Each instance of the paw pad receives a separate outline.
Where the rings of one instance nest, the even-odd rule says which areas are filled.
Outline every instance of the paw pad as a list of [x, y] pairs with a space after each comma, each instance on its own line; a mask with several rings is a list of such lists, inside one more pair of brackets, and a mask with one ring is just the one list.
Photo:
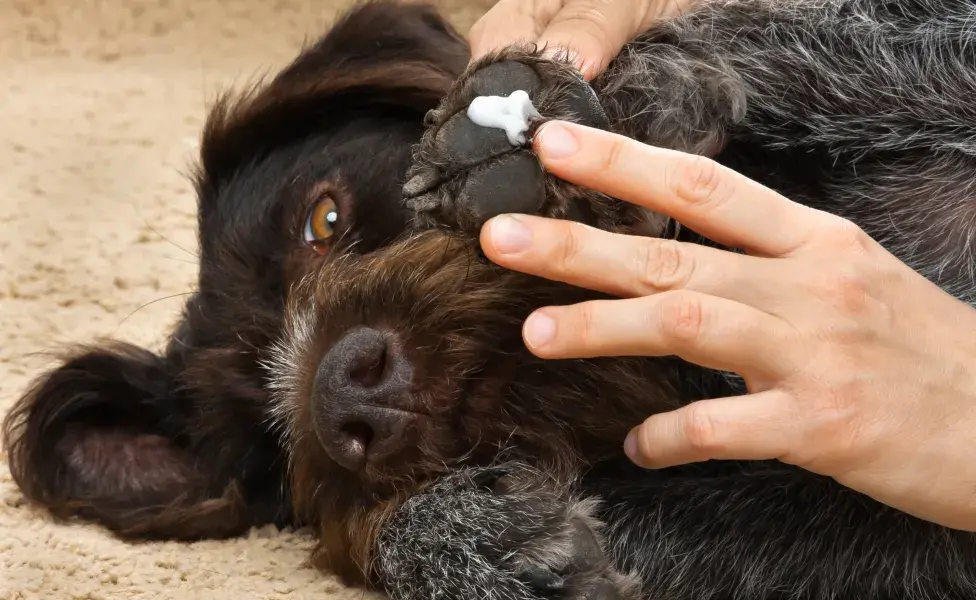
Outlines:
[[[503, 213], [517, 213], [559, 217], [579, 215], [579, 209], [564, 198], [556, 200], [550, 188], [558, 185], [545, 172], [531, 148], [532, 133], [544, 122], [551, 119], [567, 120], [608, 130], [609, 122], [592, 88], [570, 66], [526, 54], [475, 67], [458, 81], [455, 87], [438, 108], [430, 112], [425, 119], [428, 129], [417, 151], [415, 161], [403, 190], [408, 207], [414, 210], [420, 227], [445, 226], [475, 234], [486, 220]], [[481, 110], [488, 108], [487, 117]]]

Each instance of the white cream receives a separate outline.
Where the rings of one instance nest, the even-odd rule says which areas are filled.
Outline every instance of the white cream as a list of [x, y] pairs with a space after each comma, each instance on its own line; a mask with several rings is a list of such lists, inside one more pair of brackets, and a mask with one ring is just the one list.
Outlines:
[[529, 118], [541, 116], [533, 105], [526, 91], [516, 90], [508, 96], [479, 96], [472, 101], [467, 110], [467, 116], [471, 121], [480, 126], [501, 129], [505, 131], [509, 142], [513, 145], [520, 145], [526, 142], [524, 134], [529, 128]]

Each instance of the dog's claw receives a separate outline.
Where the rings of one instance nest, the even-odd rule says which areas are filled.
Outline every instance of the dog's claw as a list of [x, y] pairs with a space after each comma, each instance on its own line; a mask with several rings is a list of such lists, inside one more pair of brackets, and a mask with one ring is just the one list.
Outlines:
[[471, 482], [477, 487], [489, 491], [495, 491], [494, 488], [499, 481], [510, 473], [509, 469], [499, 467], [497, 468], [487, 468], [474, 473], [471, 477]]
[[563, 589], [565, 585], [564, 579], [547, 568], [536, 565], [527, 565], [516, 573], [516, 577], [530, 587], [536, 590], [544, 592], [551, 592]]
[[429, 191], [441, 182], [441, 179], [433, 169], [425, 169], [420, 171], [404, 184], [403, 189], [404, 196], [408, 198], [415, 198]]

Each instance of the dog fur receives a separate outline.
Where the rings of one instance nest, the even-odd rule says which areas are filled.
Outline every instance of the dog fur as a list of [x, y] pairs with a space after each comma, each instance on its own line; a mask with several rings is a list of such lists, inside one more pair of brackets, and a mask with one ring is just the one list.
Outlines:
[[[220, 100], [208, 115], [198, 169], [200, 281], [166, 347], [160, 354], [114, 341], [73, 349], [28, 389], [3, 424], [12, 475], [26, 496], [58, 517], [91, 519], [128, 538], [200, 539], [239, 535], [257, 524], [312, 526], [319, 536], [313, 562], [351, 584], [383, 590], [396, 599], [465, 598], [640, 598], [650, 600], [907, 600], [976, 598], [976, 536], [912, 518], [814, 474], [776, 462], [712, 462], [649, 472], [631, 465], [620, 450], [626, 431], [649, 415], [698, 399], [743, 393], [740, 379], [668, 358], [536, 359], [521, 344], [520, 323], [536, 307], [604, 296], [516, 273], [479, 261], [473, 233], [487, 214], [473, 203], [469, 183], [523, 160], [486, 150], [476, 163], [459, 164], [449, 123], [479, 85], [514, 85], [526, 67], [538, 80], [537, 106], [545, 119], [586, 120], [574, 98], [580, 84], [570, 69], [530, 48], [511, 47], [469, 65], [466, 44], [431, 8], [376, 2], [354, 8], [268, 84]], [[704, 155], [696, 185], [707, 186], [710, 160], [726, 164], [799, 202], [846, 217], [919, 272], [964, 302], [973, 305], [976, 125], [976, 0], [713, 0], [636, 38], [592, 85], [608, 128], [645, 142]], [[540, 214], [586, 221], [604, 228], [711, 243], [675, 223], [542, 174]], [[322, 392], [337, 347], [362, 354], [377, 334], [385, 341], [376, 377], [403, 376], [385, 406], [364, 407]], [[341, 433], [372, 448], [364, 463], [351, 466], [348, 449], [330, 436], [339, 408], [396, 428], [372, 439]], [[306, 243], [302, 226], [324, 201], [334, 208], [335, 227], [329, 239]], [[427, 199], [403, 200], [402, 186], [420, 180]]]

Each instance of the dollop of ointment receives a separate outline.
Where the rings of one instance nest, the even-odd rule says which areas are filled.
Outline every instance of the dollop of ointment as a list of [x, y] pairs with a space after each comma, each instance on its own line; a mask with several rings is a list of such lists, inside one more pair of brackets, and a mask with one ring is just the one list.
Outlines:
[[480, 126], [501, 129], [505, 131], [509, 143], [515, 146], [526, 143], [525, 132], [529, 129], [531, 117], [537, 117], [541, 116], [532, 103], [528, 93], [522, 90], [516, 90], [508, 96], [478, 96], [470, 104], [467, 110], [467, 116], [471, 121]]

